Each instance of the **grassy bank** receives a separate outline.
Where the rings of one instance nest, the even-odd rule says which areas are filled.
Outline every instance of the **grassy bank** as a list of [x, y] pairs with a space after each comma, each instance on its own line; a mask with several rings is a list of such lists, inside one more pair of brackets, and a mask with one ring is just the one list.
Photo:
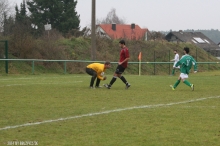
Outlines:
[[[184, 55], [183, 54], [183, 48], [187, 45], [190, 49], [190, 54], [199, 62], [215, 62], [220, 61], [215, 58], [202, 49], [201, 49], [194, 45], [186, 43], [171, 43], [164, 41], [126, 41], [126, 44], [129, 49], [130, 53], [130, 62], [138, 62], [138, 58], [139, 52], [142, 52], [142, 62], [168, 62], [174, 57], [173, 50], [177, 50], [180, 56]], [[61, 39], [48, 41], [48, 44], [41, 41], [36, 43], [39, 48], [32, 52], [27, 59], [64, 60], [77, 60], [90, 61], [91, 55], [91, 40], [87, 38], [78, 37], [80, 38]], [[118, 40], [111, 40], [98, 38], [100, 39], [97, 39], [96, 58], [97, 61], [103, 61], [108, 60], [112, 62], [118, 62], [120, 49], [118, 44]], [[56, 61], [58, 62], [39, 62], [35, 63], [35, 74], [48, 73], [64, 73], [64, 63]], [[169, 73], [173, 65], [163, 64], [148, 64], [142, 66], [142, 74], [146, 74], [151, 75], [155, 74], [158, 75], [169, 74]], [[9, 73], [12, 74], [28, 74], [32, 73], [32, 62], [15, 62], [9, 61]], [[85, 73], [84, 68], [89, 63], [70, 63], [72, 62], [66, 64], [66, 70], [68, 74], [77, 73]], [[199, 71], [219, 70], [219, 65], [215, 65], [199, 64]], [[137, 74], [139, 69], [138, 68], [138, 64], [130, 64], [126, 72], [130, 74]], [[4, 68], [5, 66], [3, 61], [0, 61], [0, 73], [4, 73]], [[9, 53], [9, 58], [20, 58], [13, 56], [13, 53]], [[114, 72], [114, 66], [110, 71]], [[30, 53], [32, 51], [26, 51]]]

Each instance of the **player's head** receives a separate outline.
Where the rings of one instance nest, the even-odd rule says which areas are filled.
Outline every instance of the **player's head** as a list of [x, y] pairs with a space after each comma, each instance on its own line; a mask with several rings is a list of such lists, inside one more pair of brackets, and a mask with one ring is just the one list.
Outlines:
[[105, 67], [106, 68], [110, 68], [111, 67], [111, 63], [108, 61], [107, 61], [104, 63]]
[[125, 45], [125, 41], [124, 40], [120, 40], [119, 43]]
[[122, 48], [124, 48], [125, 44], [125, 41], [124, 40], [120, 40], [119, 42], [119, 46]]
[[188, 47], [184, 47], [184, 51], [187, 55], [189, 52], [189, 48]]
[[177, 54], [177, 50], [174, 50], [174, 54]]

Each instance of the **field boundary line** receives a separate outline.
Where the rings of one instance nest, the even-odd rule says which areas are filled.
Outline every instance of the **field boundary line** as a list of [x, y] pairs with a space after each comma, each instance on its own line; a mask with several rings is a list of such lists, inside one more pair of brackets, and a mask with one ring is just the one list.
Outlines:
[[0, 131], [11, 129], [13, 129], [21, 127], [25, 127], [30, 126], [43, 124], [48, 123], [56, 122], [60, 121], [64, 121], [72, 119], [76, 119], [86, 117], [96, 116], [98, 115], [109, 114], [111, 113], [124, 111], [138, 109], [150, 108], [163, 107], [175, 105], [184, 104], [188, 103], [201, 101], [210, 99], [219, 98], [220, 98], [220, 96], [212, 96], [214, 97], [201, 98], [193, 99], [185, 101], [175, 102], [173, 102], [165, 104], [148, 105], [138, 106], [130, 107], [126, 108], [122, 108], [118, 109], [105, 111], [101, 112], [98, 112], [86, 114], [75, 116], [68, 117], [64, 118], [62, 118], [51, 120], [46, 120], [41, 122], [29, 123], [19, 125], [3, 127], [4, 128], [0, 128]]

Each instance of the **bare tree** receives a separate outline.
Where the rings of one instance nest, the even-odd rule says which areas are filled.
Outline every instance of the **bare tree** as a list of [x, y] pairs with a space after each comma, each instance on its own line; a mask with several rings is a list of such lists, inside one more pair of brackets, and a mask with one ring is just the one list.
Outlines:
[[151, 32], [150, 33], [149, 39], [150, 38], [152, 40], [163, 40], [165, 38], [165, 34], [161, 33], [162, 32], [153, 31]]
[[4, 31], [3, 30], [4, 20], [4, 16], [8, 14], [10, 11], [10, 9], [8, 0], [1, 0], [0, 3], [0, 32]]
[[97, 24], [113, 24], [111, 23], [120, 24], [125, 24], [126, 22], [126, 20], [118, 17], [116, 13], [116, 9], [114, 8], [112, 8], [110, 12], [107, 14], [106, 18], [102, 19], [98, 20], [100, 19], [96, 20]]

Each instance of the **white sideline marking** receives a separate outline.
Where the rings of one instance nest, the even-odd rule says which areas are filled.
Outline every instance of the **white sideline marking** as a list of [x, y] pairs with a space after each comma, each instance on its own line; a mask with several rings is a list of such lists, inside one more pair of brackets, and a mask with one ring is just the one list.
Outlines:
[[21, 86], [26, 84], [9, 84], [11, 85], [6, 85], [0, 86], [1, 87], [3, 87], [10, 86], [8, 87], [13, 86]]
[[136, 109], [153, 108], [160, 107], [164, 107], [169, 106], [182, 104], [194, 102], [205, 100], [209, 99], [220, 98], [220, 96], [216, 96], [212, 97], [202, 98], [195, 99], [179, 102], [170, 103], [166, 104], [149, 105], [137, 106], [131, 107], [119, 109], [111, 110], [100, 112], [86, 114], [75, 116], [65, 118], [61, 118], [52, 120], [48, 120], [40, 122], [31, 123], [21, 124], [22, 125], [9, 126], [2, 128], [0, 128], [0, 131], [10, 129], [14, 129], [16, 128], [29, 126], [38, 125], [46, 123], [50, 123], [55, 122], [68, 120], [72, 119], [76, 119], [85, 117], [89, 117], [99, 115], [107, 114], [111, 113], [124, 111]]
[[183, 106], [180, 108], [217, 108], [217, 106]]
[[9, 79], [0, 79], [1, 80], [17, 80], [15, 79], [20, 80], [18, 79], [22, 80], [26, 80], [32, 79], [34, 78], [11, 78]]

